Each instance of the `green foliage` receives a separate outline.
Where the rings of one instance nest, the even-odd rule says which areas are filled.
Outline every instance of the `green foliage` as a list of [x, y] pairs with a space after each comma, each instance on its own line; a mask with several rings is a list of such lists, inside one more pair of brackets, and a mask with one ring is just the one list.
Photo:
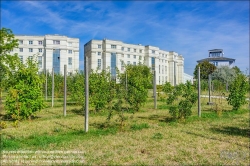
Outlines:
[[104, 108], [105, 108], [106, 104], [110, 101], [110, 81], [111, 81], [110, 77], [110, 73], [104, 70], [103, 71], [99, 73], [97, 71], [93, 71], [92, 69], [90, 76], [89, 77], [89, 87], [90, 103], [95, 109], [95, 111], [99, 111]]
[[126, 100], [129, 104], [133, 111], [139, 111], [140, 107], [147, 101], [148, 88], [151, 84], [152, 79], [152, 75], [149, 68], [147, 66], [140, 64], [138, 65], [130, 65], [126, 66], [126, 71], [124, 74], [120, 74], [120, 82], [121, 84], [126, 86], [126, 73], [127, 75], [127, 89], [125, 98]]
[[143, 123], [139, 124], [135, 123], [136, 124], [132, 124], [130, 128], [133, 130], [141, 130], [146, 128], [150, 128], [149, 127], [148, 123]]
[[177, 85], [172, 88], [172, 93], [170, 94], [169, 95], [167, 99], [167, 104], [173, 104], [173, 102], [178, 100], [178, 99], [182, 94], [185, 88], [185, 84], [181, 83], [182, 84]]
[[23, 119], [30, 118], [35, 112], [40, 110], [44, 107], [43, 102], [41, 90], [42, 81], [41, 80], [37, 73], [38, 73], [37, 63], [32, 61], [31, 59], [28, 59], [27, 63], [23, 64], [19, 63], [18, 70], [13, 73], [13, 77], [11, 78], [11, 82], [12, 82], [11, 86], [6, 97], [5, 108], [8, 115], [15, 115], [16, 119]]
[[237, 66], [235, 66], [231, 68], [235, 71], [236, 75], [241, 74], [243, 74]]
[[171, 82], [165, 82], [165, 83], [162, 88], [163, 92], [165, 92], [167, 94], [171, 93], [174, 87], [169, 83]]
[[249, 86], [248, 80], [247, 79], [243, 74], [239, 74], [234, 80], [230, 86], [229, 91], [230, 93], [228, 99], [227, 97], [228, 104], [232, 105], [233, 106], [233, 110], [238, 110], [242, 105], [246, 104], [246, 94], [248, 90]]
[[85, 77], [83, 72], [76, 72], [74, 75], [70, 76], [68, 76], [67, 81], [68, 81], [67, 84], [68, 85], [67, 87], [70, 94], [69, 93], [71, 100], [72, 100], [78, 104], [78, 105], [82, 105], [84, 108], [85, 98]]
[[229, 84], [235, 79], [236, 75], [235, 69], [229, 68], [229, 66], [221, 66], [217, 68], [212, 74], [212, 79], [214, 80], [218, 80], [225, 84], [227, 83]]
[[212, 64], [207, 61], [203, 61], [205, 62], [202, 62], [196, 65], [195, 69], [193, 75], [194, 73], [194, 78], [197, 79], [198, 77], [198, 67], [200, 67], [200, 78], [203, 79], [208, 79], [208, 75], [213, 73], [215, 71], [216, 67], [216, 66]]
[[[195, 91], [195, 89], [193, 85], [189, 81], [185, 84], [180, 84], [174, 87], [172, 94], [170, 94], [167, 100], [167, 104], [172, 104], [169, 108], [169, 112], [175, 120], [176, 119], [184, 119], [191, 115], [191, 110], [192, 106], [196, 103], [198, 97]], [[173, 104], [173, 102], [178, 100], [178, 98], [181, 98], [178, 104]]]
[[8, 83], [8, 78], [12, 77], [12, 71], [16, 69], [16, 64], [18, 63], [19, 59], [17, 56], [18, 55], [9, 55], [10, 51], [17, 47], [18, 47], [18, 43], [16, 39], [15, 40], [14, 35], [10, 29], [5, 28], [1, 28], [0, 33], [0, 104], [1, 106], [2, 94], [2, 90], [9, 86]]

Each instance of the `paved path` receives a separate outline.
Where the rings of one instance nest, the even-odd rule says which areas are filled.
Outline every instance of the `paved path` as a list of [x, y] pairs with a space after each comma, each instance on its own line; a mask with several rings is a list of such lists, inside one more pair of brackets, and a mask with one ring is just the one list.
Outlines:
[[[220, 96], [211, 96], [211, 98], [221, 98], [226, 99], [228, 97]], [[208, 97], [210, 96], [206, 95], [201, 95], [201, 97], [209, 98]], [[247, 98], [245, 99], [249, 101], [249, 98]]]

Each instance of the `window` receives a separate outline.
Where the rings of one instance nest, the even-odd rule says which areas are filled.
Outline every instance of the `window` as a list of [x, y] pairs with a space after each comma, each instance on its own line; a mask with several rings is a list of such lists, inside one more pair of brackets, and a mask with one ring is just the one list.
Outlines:
[[41, 45], [44, 43], [42, 41], [38, 41], [38, 44]]
[[142, 53], [142, 50], [138, 51], [141, 53]]
[[160, 74], [160, 70], [161, 66], [159, 64], [159, 72]]
[[130, 63], [130, 61], [127, 61], [127, 65], [131, 64]]
[[111, 48], [116, 49], [116, 45], [111, 45]]
[[22, 62], [23, 64], [23, 56], [19, 56], [21, 64]]
[[121, 56], [123, 59], [124, 55], [124, 54], [122, 54]]
[[142, 56], [139, 56], [139, 60], [143, 59], [142, 58]]
[[98, 48], [101, 48], [101, 45], [98, 45]]
[[59, 45], [60, 43], [60, 41], [58, 40], [53, 40], [53, 44], [55, 44]]
[[152, 54], [155, 54], [155, 50], [152, 50]]
[[151, 57], [152, 70], [154, 71], [155, 69], [155, 58], [153, 57]]
[[72, 67], [72, 57], [68, 57], [68, 68], [71, 69]]
[[72, 50], [68, 50], [68, 54], [72, 54]]
[[121, 69], [123, 72], [124, 68], [124, 61], [121, 61]]
[[42, 68], [42, 56], [38, 56], [38, 68]]
[[160, 82], [160, 75], [159, 77], [159, 84]]
[[19, 52], [23, 52], [23, 48], [19, 48]]
[[98, 69], [101, 69], [101, 59], [98, 59], [98, 64], [97, 65]]
[[127, 48], [127, 51], [130, 51], [130, 48]]
[[98, 52], [98, 55], [101, 55], [101, 52]]
[[60, 60], [61, 54], [60, 53], [60, 49], [53, 49], [53, 54], [52, 67], [54, 68], [54, 72], [56, 73], [60, 73]]
[[19, 44], [23, 44], [23, 40], [19, 40]]
[[133, 65], [136, 65], [136, 62], [133, 62]]
[[167, 75], [165, 78], [165, 82], [167, 82]]
[[39, 52], [42, 52], [42, 48], [39, 48]]
[[31, 48], [29, 48], [29, 52], [33, 52], [33, 49]]
[[29, 41], [29, 45], [32, 45], [33, 43], [33, 41]]
[[167, 66], [165, 66], [165, 74], [167, 74]]
[[34, 58], [31, 56], [29, 56], [28, 59], [32, 60]]
[[135, 58], [133, 59], [136, 59], [136, 55], [132, 56]]
[[162, 74], [164, 74], [164, 66], [162, 64]]
[[128, 53], [127, 58], [130, 58], [130, 54], [129, 55]]
[[116, 53], [111, 53], [111, 67], [110, 65], [111, 69], [110, 67], [111, 71], [111, 78], [115, 80], [116, 78], [116, 66], [117, 68], [116, 63], [116, 58], [117, 60], [116, 55]]
[[120, 49], [124, 51], [124, 47], [120, 47], [122, 48]]
[[72, 42], [68, 42], [68, 46], [72, 46]]
[[136, 52], [136, 49], [134, 49], [134, 52]]

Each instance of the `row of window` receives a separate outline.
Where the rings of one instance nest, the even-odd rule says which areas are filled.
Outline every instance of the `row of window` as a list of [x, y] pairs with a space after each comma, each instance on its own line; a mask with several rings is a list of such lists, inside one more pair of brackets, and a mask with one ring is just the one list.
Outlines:
[[[44, 49], [40, 48], [39, 47], [38, 52], [43, 52], [43, 50]], [[29, 48], [29, 52], [33, 52], [34, 49], [33, 48]], [[72, 54], [73, 51], [72, 50], [68, 50], [68, 54]], [[19, 48], [19, 52], [23, 52], [23, 48]]]
[[[60, 45], [60, 40], [53, 40], [53, 44], [58, 45]], [[34, 43], [34, 41], [32, 40], [30, 40], [28, 41], [29, 45], [33, 45]], [[23, 40], [19, 40], [19, 45], [22, 45], [24, 43]], [[38, 43], [38, 45], [43, 45], [43, 41], [39, 40]], [[68, 46], [72, 46], [72, 42], [68, 42]]]
[[[38, 56], [38, 68], [42, 68], [42, 56]], [[68, 68], [71, 69], [72, 67], [72, 57], [68, 57]], [[21, 63], [23, 63], [23, 56], [19, 56]], [[31, 59], [34, 57], [32, 56], [27, 57], [30, 59]]]
[[[162, 83], [168, 82], [167, 81], [167, 76], [165, 76], [165, 82], [164, 80], [164, 76], [162, 76]], [[159, 76], [159, 83], [161, 83], [161, 76]]]
[[[162, 74], [164, 74], [164, 65], [161, 66], [161, 65], [159, 65], [159, 73], [161, 73], [161, 71], [162, 71]], [[167, 74], [167, 66], [165, 66], [165, 74]], [[161, 68], [161, 67], [163, 67]], [[162, 69], [162, 70], [161, 70]]]
[[[97, 64], [98, 69], [101, 69], [101, 59], [98, 59]], [[125, 65], [124, 61], [121, 61], [121, 70], [124, 70]], [[127, 65], [131, 64], [130, 61], [127, 61]], [[136, 62], [133, 62], [133, 65], [136, 65]]]
[[[30, 40], [28, 41], [29, 45], [33, 45], [34, 41], [32, 40]], [[19, 40], [19, 45], [22, 45], [24, 43], [23, 40]], [[38, 41], [38, 45], [43, 45], [43, 41]]]
[[[165, 54], [159, 53], [159, 55], [163, 57], [167, 57], [167, 55]], [[113, 49], [116, 49], [116, 45], [111, 45], [112, 50]], [[99, 44], [98, 43], [98, 48], [102, 48], [103, 47]], [[151, 50], [152, 54], [155, 54], [155, 50]], [[121, 50], [124, 51], [124, 47], [121, 47]], [[130, 52], [130, 48], [127, 48], [127, 51]], [[137, 50], [137, 49], [133, 49], [135, 53]], [[142, 51], [140, 48], [139, 52], [142, 53]], [[99, 56], [99, 53], [98, 54]]]
[[[40, 48], [39, 47], [38, 52], [43, 52], [43, 50], [44, 49]], [[23, 52], [24, 49], [23, 48], [19, 48], [19, 52]], [[29, 48], [29, 52], [33, 52], [33, 48]]]

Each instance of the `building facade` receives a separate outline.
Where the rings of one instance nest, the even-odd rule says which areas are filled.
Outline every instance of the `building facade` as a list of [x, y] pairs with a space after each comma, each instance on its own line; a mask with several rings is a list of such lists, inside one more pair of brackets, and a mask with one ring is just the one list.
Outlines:
[[53, 67], [56, 74], [57, 73], [64, 74], [64, 65], [67, 65], [67, 70], [68, 74], [74, 73], [75, 71], [79, 70], [79, 38], [70, 38], [66, 36], [56, 35], [34, 36], [19, 35], [15, 35], [15, 37], [19, 42], [19, 46], [12, 51], [12, 54], [17, 53], [22, 63], [23, 63], [29, 58], [36, 58], [38, 64], [39, 72], [43, 72], [46, 70], [51, 73]]
[[199, 63], [206, 61], [208, 61], [213, 64], [217, 67], [218, 66], [226, 66], [233, 67], [235, 63], [235, 59], [224, 57], [223, 49], [214, 49], [212, 50], [208, 50], [209, 55], [208, 58], [207, 58], [200, 60], [196, 61]]
[[122, 41], [119, 41], [103, 39], [104, 40], [91, 40], [84, 45], [84, 56], [88, 56], [88, 68], [100, 72], [105, 69], [110, 68], [111, 74], [112, 76], [116, 76], [116, 69], [117, 67], [122, 74], [125, 70], [125, 65], [131, 64], [136, 65], [140, 63], [144, 64], [152, 69], [150, 71], [156, 71], [156, 81], [158, 85], [162, 85], [166, 82], [170, 82], [173, 86], [184, 82], [184, 60], [183, 56], [177, 53], [172, 51], [168, 51], [160, 50], [159, 47], [150, 46], [148, 45], [146, 46], [123, 43]]

